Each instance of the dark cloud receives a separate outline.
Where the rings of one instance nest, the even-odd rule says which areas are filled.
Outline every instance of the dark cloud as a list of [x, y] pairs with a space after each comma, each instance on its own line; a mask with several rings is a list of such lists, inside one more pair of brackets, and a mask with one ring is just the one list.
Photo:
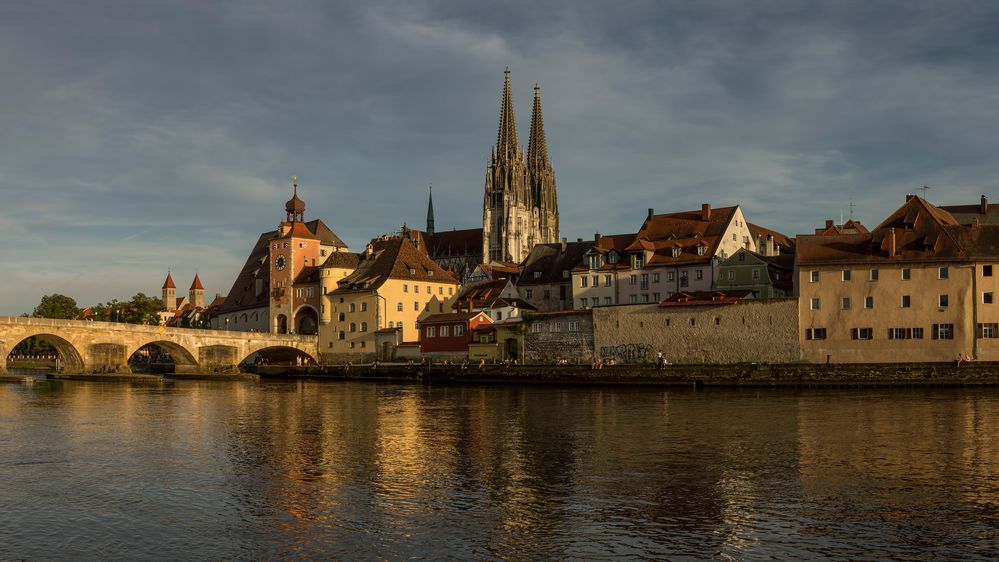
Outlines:
[[0, 313], [27, 312], [44, 292], [63, 291], [86, 303], [158, 290], [168, 266], [182, 284], [198, 270], [211, 291], [226, 291], [257, 234], [279, 221], [290, 174], [300, 175], [308, 215], [322, 217], [351, 245], [359, 248], [369, 237], [423, 221], [428, 183], [434, 183], [438, 227], [469, 227], [480, 223], [485, 159], [495, 138], [503, 65], [511, 66], [522, 143], [526, 140], [533, 82], [542, 85], [548, 139], [558, 178], [564, 236], [634, 231], [649, 206], [663, 211], [697, 208], [702, 201], [743, 205], [750, 220], [790, 233], [806, 232], [856, 203], [860, 219], [874, 224], [920, 185], [931, 184], [930, 199], [942, 203], [972, 202], [995, 186], [999, 93], [999, 9], [986, 2], [509, 2], [501, 6], [458, 2], [79, 2], [44, 1], [0, 4], [0, 131], [0, 227], [5, 243]]

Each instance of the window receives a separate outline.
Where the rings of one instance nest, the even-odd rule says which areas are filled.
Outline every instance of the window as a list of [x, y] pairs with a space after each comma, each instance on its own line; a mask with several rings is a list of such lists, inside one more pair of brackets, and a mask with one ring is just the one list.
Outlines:
[[453, 295], [453, 292], [454, 288], [452, 287], [448, 287], [448, 294], [449, 296]]
[[[612, 276], [608, 274], [604, 276], [604, 286], [609, 288], [612, 284]], [[596, 283], [594, 283], [594, 286], [596, 286]]]
[[680, 287], [687, 287], [689, 284], [688, 273], [689, 272], [685, 270], [680, 272], [680, 279], [679, 283]]
[[585, 298], [581, 298], [581, 307], [586, 308], [588, 305], [588, 298], [584, 297]]
[[648, 293], [643, 293], [642, 296], [642, 301], [643, 303], [647, 303], [650, 302]]
[[674, 247], [672, 250], [672, 257], [676, 258], [680, 257], [682, 250], [680, 247]]
[[366, 342], [362, 340], [360, 343], [360, 347], [363, 348], [367, 347], [366, 346]]
[[449, 337], [449, 326], [444, 325], [446, 326], [441, 326], [440, 335], [442, 337]]
[[735, 271], [730, 269], [727, 273], [727, 277], [728, 281], [734, 281], [735, 279]]
[[367, 311], [367, 304], [366, 302], [362, 302], [361, 305], [361, 311], [363, 312]]
[[551, 293], [550, 289], [544, 289], [543, 292], [543, 299], [546, 300], [550, 300], [551, 298]]
[[[702, 245], [698, 245], [697, 250], [698, 257], [699, 256], [704, 256], [706, 253], [706, 246]], [[735, 236], [733, 233], [733, 237]]]
[[629, 284], [632, 285], [636, 285], [637, 283], [637, 275], [632, 274], [632, 275], [629, 276]]
[[432, 294], [432, 287], [428, 285], [427, 287], [426, 285], [426, 293], [428, 294]]
[[826, 339], [826, 328], [807, 328], [805, 334], [805, 340], [822, 340]]
[[999, 338], [999, 323], [979, 323], [977, 326], [977, 334], [978, 338], [991, 339]]
[[563, 270], [562, 273], [562, 278], [564, 279], [568, 279], [570, 275], [570, 274], [569, 270]]
[[992, 265], [983, 265], [982, 272], [984, 277], [989, 277], [993, 276], [993, 274]]
[[954, 339], [954, 325], [949, 323], [947, 324], [932, 324], [932, 339], [939, 339], [950, 340]]
[[872, 309], [874, 306], [874, 300], [873, 296], [867, 296], [866, 298], [865, 296], [864, 307], [866, 309]]
[[641, 275], [640, 284], [640, 288], [643, 290], [647, 290], [649, 286], [649, 274], [645, 273], [644, 273], [642, 274]]
[[851, 338], [854, 340], [869, 340], [873, 339], [873, 328], [851, 328]]
[[551, 332], [555, 333], [557, 332], [561, 332], [561, 322], [553, 322], [549, 324], [550, 333]]
[[903, 268], [901, 271], [901, 279], [904, 280], [910, 280], [911, 278], [911, 269], [907, 268]]
[[820, 298], [811, 298], [810, 301], [810, 309], [813, 310], [819, 310], [820, 308], [821, 303], [820, 302]]
[[653, 298], [654, 302], [658, 302], [657, 303], [661, 301], [661, 295], [659, 292], [655, 292], [654, 294], [653, 292]]
[[413, 292], [415, 293], [419, 293], [419, 286], [414, 284], [413, 287]]
[[906, 339], [922, 339], [922, 328], [887, 328], [887, 335], [888, 339], [893, 339], [897, 340]]
[[352, 313], [355, 312], [356, 308], [356, 307], [355, 303], [350, 303], [348, 309], [348, 311]]
[[438, 293], [439, 295], [443, 295], [444, 293], [444, 287], [442, 286], [440, 287], [438, 287]]
[[397, 304], [397, 311], [399, 312], [403, 312], [403, 304], [404, 303], [400, 302], [398, 303]]
[[338, 314], [338, 321], [345, 321], [345, 313], [342, 312]]
[[366, 322], [361, 322], [361, 332], [366, 332], [368, 328], [368, 326]]
[[703, 270], [699, 269], [695, 271], [695, 278], [698, 280], [703, 280]]
[[842, 270], [842, 280], [845, 281], [850, 281], [852, 277], [852, 271], [850, 270]]
[[653, 273], [652, 278], [652, 282], [655, 283], [659, 283], [660, 281], [660, 273]]
[[612, 298], [608, 296], [609, 297], [604, 297], [604, 305], [606, 306], [610, 306], [612, 303]]
[[938, 268], [938, 278], [943, 280], [944, 279], [948, 279], [949, 277], [949, 269], [947, 266], [943, 266]]
[[738, 261], [743, 262], [745, 261], [745, 254], [744, 252], [740, 252], [738, 257]]
[[[438, 303], [439, 313], [443, 313], [444, 311], [444, 303]], [[428, 304], [429, 306], [429, 303]]]
[[463, 325], [454, 325], [454, 335], [457, 336], [462, 336], [463, 334]]
[[814, 270], [810, 272], [810, 282], [818, 282], [819, 280], [819, 271], [814, 271]]
[[667, 281], [669, 282], [673, 282], [675, 278], [675, 276], [674, 272], [670, 271], [671, 272], [667, 272]]
[[752, 277], [755, 281], [756, 280], [760, 279], [760, 269], [755, 267], [752, 271]]
[[645, 263], [644, 259], [644, 255], [636, 254], [633, 261], [634, 263], [633, 267], [639, 269], [644, 268]]
[[923, 339], [923, 328], [919, 327], [920, 328], [912, 328], [912, 339]]
[[526, 298], [528, 299], [533, 298], [533, 290], [531, 289], [526, 289], [525, 294]]
[[637, 303], [637, 295], [633, 294], [629, 297], [631, 305]]
[[585, 275], [580, 277], [580, 287], [584, 288], [588, 286], [588, 276], [585, 276]]
[[417, 311], [417, 313], [420, 309], [419, 303], [418, 301], [414, 301], [414, 311]]
[[909, 295], [902, 295], [901, 298], [901, 307], [904, 308], [910, 308], [911, 306], [911, 296]]
[[945, 308], [949, 306], [949, 296], [946, 294], [940, 294], [938, 300], [938, 306], [941, 308]]
[[349, 327], [349, 331], [352, 332], [356, 332], [356, 323], [350, 323]]
[[578, 332], [579, 330], [579, 321], [569, 321], [567, 327], [568, 325], [568, 331], [573, 332]]
[[992, 292], [984, 292], [983, 295], [983, 304], [993, 304], [994, 302], [994, 293]]
[[425, 311], [429, 311], [430, 309], [430, 305], [431, 303], [429, 301], [425, 303], [424, 309]]
[[345, 340], [345, 332], [341, 330], [341, 331], [338, 332], [338, 339], [341, 340]]
[[869, 275], [869, 280], [872, 281], [878, 281], [879, 277], [879, 270], [877, 269], [871, 269]]
[[849, 297], [843, 297], [841, 300], [841, 309], [845, 310], [849, 310], [851, 307], [851, 298]]
[[543, 325], [539, 322], [533, 322], [531, 325], [531, 329], [532, 333], [539, 333], [543, 331]]
[[536, 271], [534, 272], [533, 273], [533, 278], [536, 279], [540, 278], [541, 276], [541, 271]]
[[496, 319], [498, 320], [502, 320], [503, 316], [501, 315], [503, 315], [502, 311], [496, 311]]
[[428, 326], [426, 329], [426, 334], [428, 338], [436, 337], [436, 330], [435, 326]]

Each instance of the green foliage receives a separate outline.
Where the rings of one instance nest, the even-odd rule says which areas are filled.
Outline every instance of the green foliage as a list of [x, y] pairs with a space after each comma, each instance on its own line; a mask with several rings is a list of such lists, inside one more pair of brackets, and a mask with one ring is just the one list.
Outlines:
[[77, 317], [80, 311], [75, 300], [70, 297], [60, 294], [44, 295], [38, 306], [36, 306], [33, 312], [34, 317], [58, 319], [73, 319]]
[[148, 296], [141, 292], [135, 295], [130, 302], [126, 303], [125, 322], [136, 324], [159, 324], [159, 317], [158, 313], [163, 309], [161, 299], [156, 297]]
[[37, 336], [31, 336], [19, 343], [11, 350], [11, 354], [16, 355], [23, 355], [46, 354], [55, 352], [55, 348]]

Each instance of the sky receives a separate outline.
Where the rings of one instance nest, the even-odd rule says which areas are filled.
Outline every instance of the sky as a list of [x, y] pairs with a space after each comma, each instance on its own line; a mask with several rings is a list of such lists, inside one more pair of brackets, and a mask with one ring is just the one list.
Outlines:
[[740, 204], [749, 221], [792, 235], [812, 232], [826, 220], [854, 217], [873, 227], [924, 184], [933, 204], [975, 204], [982, 193], [999, 202], [999, 3], [983, 1], [565, 2], [320, 1], [0, 0], [0, 315], [30, 312], [44, 294], [65, 293], [83, 305], [159, 292], [168, 269], [183, 293], [198, 272], [209, 296], [227, 293], [259, 233], [276, 228], [296, 174], [308, 219], [321, 218], [354, 250], [403, 224], [424, 227], [428, 189], [432, 183], [437, 230], [480, 227], [486, 159], [496, 138], [504, 69], [509, 64], [521, 144], [527, 142], [534, 82], [541, 86], [547, 140], [557, 179], [562, 235], [570, 239], [636, 231], [650, 207], [661, 213]]

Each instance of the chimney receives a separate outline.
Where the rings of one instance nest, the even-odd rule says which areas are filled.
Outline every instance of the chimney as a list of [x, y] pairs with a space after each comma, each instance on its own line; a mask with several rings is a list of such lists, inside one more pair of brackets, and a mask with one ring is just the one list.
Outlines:
[[567, 249], [567, 238], [563, 237], [561, 240], [561, 253], [565, 253]]
[[774, 238], [772, 235], [768, 234], [766, 238], [766, 251], [765, 256], [776, 256], [776, 246]]
[[913, 194], [906, 194], [906, 202], [907, 202], [913, 199], [916, 196]]
[[601, 236], [599, 232], [594, 234], [594, 241], [598, 243], [601, 237]]
[[577, 243], [580, 243], [584, 240], [581, 238], [577, 238]]
[[648, 208], [648, 214], [647, 218], [651, 220], [654, 214], [654, 209], [652, 208]]
[[834, 221], [831, 219], [827, 219], [825, 222], [825, 228], [828, 229], [833, 228], [834, 224]]
[[888, 251], [890, 260], [895, 258], [896, 252], [896, 236], [894, 228], [890, 228], [888, 236]]
[[982, 194], [980, 202], [980, 214], [986, 215], [988, 211], [988, 203], [986, 195]]
[[701, 205], [701, 220], [706, 221], [710, 221], [711, 211], [711, 206], [708, 202]]

